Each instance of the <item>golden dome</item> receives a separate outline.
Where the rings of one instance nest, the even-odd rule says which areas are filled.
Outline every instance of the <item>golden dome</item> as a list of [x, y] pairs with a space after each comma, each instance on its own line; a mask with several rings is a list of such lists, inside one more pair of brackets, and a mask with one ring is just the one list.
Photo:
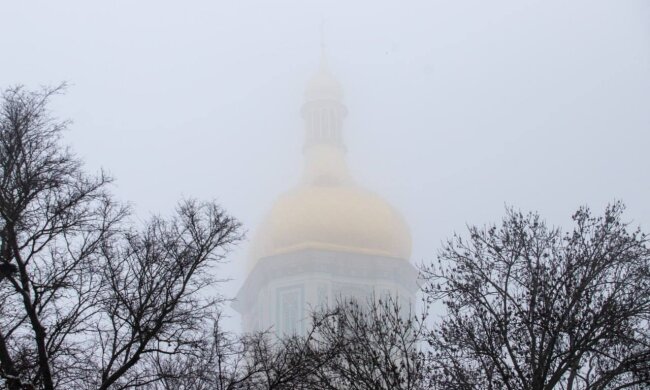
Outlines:
[[254, 261], [266, 257], [306, 249], [336, 251], [409, 259], [411, 248], [411, 239], [409, 229], [400, 215], [386, 202], [374, 194], [354, 186], [320, 186], [314, 185], [300, 187], [283, 195], [277, 200], [261, 226], [254, 241], [252, 256]]
[[261, 258], [303, 250], [336, 251], [390, 257], [408, 260], [410, 256], [411, 240], [409, 229], [400, 215], [386, 202], [377, 196], [356, 186], [348, 172], [342, 134], [342, 123], [347, 110], [341, 102], [342, 88], [327, 69], [324, 53], [322, 53], [320, 69], [309, 83], [305, 94], [306, 101], [302, 111], [306, 133], [304, 153], [305, 167], [301, 185], [278, 198], [258, 230], [252, 244], [251, 257], [253, 264]]

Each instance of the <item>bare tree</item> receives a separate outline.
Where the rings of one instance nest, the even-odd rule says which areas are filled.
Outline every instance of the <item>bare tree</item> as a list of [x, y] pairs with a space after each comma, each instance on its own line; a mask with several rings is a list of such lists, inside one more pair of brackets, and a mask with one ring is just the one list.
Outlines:
[[181, 203], [174, 218], [153, 218], [142, 230], [135, 229], [127, 220], [129, 210], [113, 200], [107, 189], [110, 179], [103, 172], [94, 177], [83, 173], [80, 162], [61, 143], [61, 133], [68, 123], [54, 118], [47, 109], [50, 98], [64, 87], [31, 92], [19, 87], [4, 91], [0, 105], [0, 300], [0, 379], [8, 389], [44, 388], [127, 388], [160, 379], [146, 374], [139, 364], [154, 354], [190, 354], [199, 334], [199, 320], [214, 310], [215, 300], [202, 297], [201, 291], [215, 281], [210, 277], [210, 267], [221, 260], [229, 246], [240, 238], [239, 223], [214, 204], [189, 201]]
[[80, 164], [70, 153], [59, 145], [60, 133], [67, 124], [51, 117], [46, 107], [50, 97], [61, 91], [61, 87], [40, 92], [27, 92], [20, 88], [4, 91], [0, 108], [0, 246], [3, 267], [16, 271], [5, 274], [0, 286], [3, 302], [0, 329], [0, 351], [1, 373], [10, 388], [37, 386], [52, 389], [59, 380], [52, 371], [73, 365], [82, 352], [68, 338], [86, 325], [86, 320], [96, 312], [92, 293], [88, 288], [98, 280], [90, 271], [93, 258], [103, 239], [113, 234], [116, 226], [126, 214], [125, 210], [115, 205], [105, 191], [109, 178], [102, 174], [97, 177], [86, 176], [80, 170]]
[[426, 388], [424, 372], [426, 361], [421, 344], [426, 333], [425, 321], [427, 314], [426, 309], [417, 317], [410, 307], [403, 307], [397, 297], [387, 296], [377, 299], [373, 296], [366, 302], [359, 303], [355, 300], [340, 300], [333, 309], [314, 314], [315, 354], [316, 360], [322, 359], [315, 372], [318, 378], [318, 389], [343, 389], [360, 390], [383, 389], [399, 389], [410, 390]]
[[[187, 389], [200, 390], [205, 389], [228, 390], [260, 390], [319, 389], [320, 380], [317, 370], [331, 358], [333, 349], [319, 350], [322, 344], [316, 341], [315, 326], [306, 336], [290, 335], [282, 338], [269, 331], [243, 335], [236, 335], [222, 330], [219, 325], [220, 316], [216, 316], [211, 337], [204, 338], [210, 341], [205, 344], [201, 354], [196, 356], [185, 355], [181, 360], [176, 357], [164, 357], [150, 364], [152, 371], [165, 374], [163, 380], [148, 387], [157, 390]], [[326, 319], [328, 315], [318, 315]]]
[[[262, 389], [261, 380], [253, 378], [261, 373], [261, 362], [269, 362], [272, 358], [266, 355], [260, 356], [253, 348], [270, 341], [261, 334], [242, 336], [222, 330], [221, 324], [222, 313], [218, 310], [211, 319], [212, 323], [212, 329], [205, 329], [200, 340], [194, 347], [191, 353], [179, 355], [157, 354], [150, 355], [142, 366], [150, 376], [160, 378], [160, 380], [141, 386], [142, 389], [157, 390], [183, 390], [187, 389], [198, 390], [210, 389], [217, 390]], [[265, 350], [277, 352], [274, 347]], [[255, 357], [261, 360], [256, 362]]]
[[186, 389], [200, 390], [207, 389], [230, 390], [284, 390], [403, 389], [413, 390], [427, 388], [425, 381], [425, 356], [420, 345], [426, 333], [424, 322], [425, 314], [418, 318], [414, 317], [408, 308], [402, 308], [396, 299], [387, 296], [384, 300], [369, 299], [368, 304], [360, 304], [355, 301], [341, 301], [332, 308], [324, 308], [312, 314], [309, 330], [305, 336], [291, 335], [281, 337], [269, 332], [238, 336], [222, 331], [216, 321], [213, 330], [211, 341], [200, 355], [190, 355], [166, 357], [149, 362], [150, 371], [164, 379], [150, 385], [149, 389], [159, 390]]
[[422, 274], [426, 281], [425, 292], [432, 301], [442, 299], [447, 313], [428, 338], [433, 348], [433, 363], [429, 368], [438, 387], [450, 389], [640, 389], [650, 387], [650, 253], [647, 247], [647, 236], [622, 221], [623, 204], [617, 203], [608, 207], [603, 217], [594, 217], [587, 208], [580, 208], [573, 217], [575, 228], [565, 235], [559, 229], [547, 227], [537, 214], [524, 214], [510, 210], [500, 227], [470, 228], [469, 240], [456, 236], [446, 244], [439, 257], [440, 264], [423, 267]]
[[224, 211], [214, 204], [186, 201], [179, 206], [176, 217], [170, 220], [155, 218], [147, 226], [144, 232], [128, 232], [112, 240], [107, 240], [102, 247], [100, 256], [103, 260], [102, 277], [108, 287], [101, 295], [101, 310], [95, 330], [97, 344], [101, 353], [101, 374], [99, 389], [137, 387], [158, 379], [149, 375], [147, 371], [138, 369], [138, 363], [145, 354], [179, 355], [184, 354], [194, 354], [202, 336], [202, 324], [205, 318], [220, 302], [219, 298], [203, 297], [200, 293], [215, 282], [209, 267], [223, 258], [223, 251], [219, 251], [238, 239], [237, 230], [239, 225], [226, 215]]

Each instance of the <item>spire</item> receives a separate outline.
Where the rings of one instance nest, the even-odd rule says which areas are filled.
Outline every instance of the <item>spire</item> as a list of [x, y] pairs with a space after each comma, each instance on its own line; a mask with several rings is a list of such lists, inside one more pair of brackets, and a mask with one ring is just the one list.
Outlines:
[[324, 44], [322, 43], [321, 42], [320, 52], [320, 56], [319, 71], [326, 74], [330, 74], [328, 65], [326, 48]]
[[341, 101], [343, 97], [343, 91], [340, 84], [332, 74], [329, 68], [326, 50], [324, 46], [321, 46], [320, 58], [318, 71], [314, 74], [308, 83], [305, 93], [305, 98], [307, 101], [318, 100], [332, 100]]
[[343, 147], [341, 135], [342, 122], [347, 113], [346, 107], [342, 104], [343, 92], [339, 83], [332, 75], [329, 70], [324, 44], [321, 44], [321, 51], [319, 68], [315, 75], [311, 78], [305, 92], [305, 103], [302, 110], [303, 117], [305, 121], [307, 135], [305, 146], [307, 147], [313, 144], [328, 144]]
[[349, 178], [345, 161], [345, 147], [343, 142], [342, 131], [343, 121], [347, 113], [346, 107], [342, 104], [343, 92], [339, 83], [333, 76], [329, 70], [325, 46], [321, 40], [319, 69], [309, 81], [305, 94], [305, 102], [302, 109], [302, 115], [305, 121], [305, 142], [304, 146], [306, 161], [306, 181], [313, 183], [338, 183], [347, 182]]

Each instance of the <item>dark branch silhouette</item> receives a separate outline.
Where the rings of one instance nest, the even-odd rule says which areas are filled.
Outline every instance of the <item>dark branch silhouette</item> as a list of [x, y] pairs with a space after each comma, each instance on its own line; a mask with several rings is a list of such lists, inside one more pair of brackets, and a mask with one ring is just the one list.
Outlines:
[[180, 204], [175, 216], [169, 219], [153, 218], [140, 230], [128, 222], [129, 210], [115, 201], [106, 189], [111, 180], [102, 172], [95, 176], [84, 173], [80, 162], [61, 143], [61, 133], [68, 123], [52, 117], [47, 106], [50, 98], [64, 89], [60, 87], [33, 92], [18, 87], [4, 91], [0, 104], [0, 299], [0, 376], [8, 389], [43, 388], [127, 388], [159, 378], [143, 377], [138, 363], [150, 355], [161, 354], [178, 355], [190, 351], [198, 336], [198, 323], [215, 308], [218, 299], [204, 298], [203, 289], [213, 284], [210, 268], [222, 260], [226, 249], [240, 238], [239, 223], [214, 204], [185, 201]]
[[434, 364], [431, 369], [439, 388], [460, 389], [642, 389], [650, 385], [650, 333], [648, 323], [650, 312], [650, 253], [647, 247], [647, 236], [622, 221], [623, 204], [617, 203], [606, 209], [603, 217], [593, 217], [588, 209], [582, 208], [573, 217], [574, 229], [567, 233], [546, 226], [538, 215], [509, 211], [501, 226], [482, 228], [471, 227], [469, 240], [456, 235], [442, 250], [439, 264], [424, 267], [421, 271], [426, 282], [425, 291], [431, 300], [442, 300], [446, 308], [446, 314], [430, 336]]

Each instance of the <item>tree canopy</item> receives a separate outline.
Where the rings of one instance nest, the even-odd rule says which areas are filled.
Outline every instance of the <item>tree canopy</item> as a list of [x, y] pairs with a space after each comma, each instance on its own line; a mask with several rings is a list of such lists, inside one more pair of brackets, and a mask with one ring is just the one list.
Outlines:
[[218, 300], [203, 294], [204, 288], [216, 282], [210, 267], [222, 260], [229, 247], [241, 238], [240, 224], [217, 205], [190, 200], [181, 202], [172, 218], [153, 217], [141, 227], [129, 220], [130, 210], [112, 197], [108, 189], [111, 179], [104, 173], [89, 175], [83, 171], [82, 164], [61, 141], [61, 134], [68, 124], [51, 116], [47, 104], [63, 87], [30, 92], [18, 86], [5, 91], [0, 102], [0, 342], [0, 376], [9, 389], [40, 388], [127, 388], [145, 384], [159, 378], [140, 368], [140, 362], [158, 355], [177, 355], [191, 353], [200, 336], [204, 318], [215, 310]]
[[641, 388], [650, 385], [650, 332], [648, 327], [650, 311], [650, 253], [647, 247], [647, 235], [622, 220], [623, 204], [616, 203], [607, 207], [603, 216], [593, 216], [587, 207], [580, 208], [573, 216], [574, 228], [564, 234], [560, 228], [548, 227], [538, 214], [509, 210], [500, 226], [470, 227], [468, 239], [458, 235], [447, 242], [439, 257], [439, 263], [423, 266], [424, 290], [429, 301], [442, 300], [447, 311], [429, 337], [436, 382], [443, 388], [474, 389], [603, 389]]

